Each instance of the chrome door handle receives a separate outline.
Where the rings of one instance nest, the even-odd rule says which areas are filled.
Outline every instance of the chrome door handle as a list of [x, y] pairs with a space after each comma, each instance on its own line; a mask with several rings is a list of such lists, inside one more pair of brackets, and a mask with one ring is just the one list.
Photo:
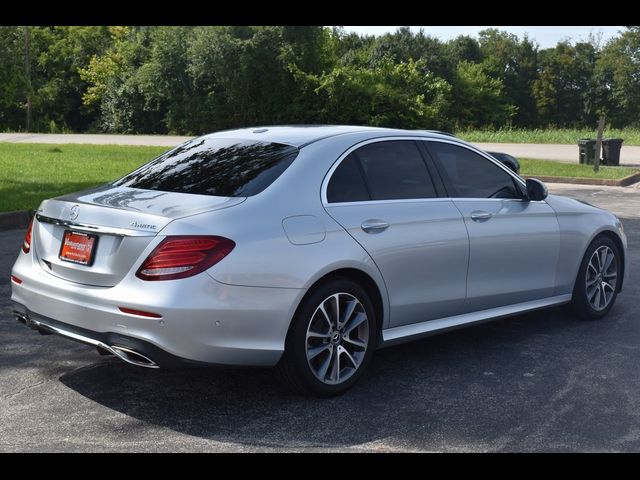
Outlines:
[[379, 233], [385, 230], [389, 227], [389, 223], [381, 220], [365, 220], [361, 225], [362, 230], [367, 233]]
[[486, 220], [492, 218], [493, 214], [490, 213], [485, 211], [475, 211], [471, 213], [471, 219], [475, 221], [479, 221]]

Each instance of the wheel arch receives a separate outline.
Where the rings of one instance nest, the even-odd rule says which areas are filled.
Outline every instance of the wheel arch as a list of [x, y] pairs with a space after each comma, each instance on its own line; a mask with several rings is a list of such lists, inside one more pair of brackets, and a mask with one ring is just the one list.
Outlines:
[[[373, 304], [376, 317], [376, 347], [381, 343], [383, 327], [387, 318], [387, 314], [388, 308], [386, 298], [386, 287], [382, 286], [368, 273], [361, 269], [351, 266], [332, 269], [323, 273], [317, 278], [312, 281], [311, 285], [307, 288], [305, 293], [298, 302], [293, 317], [297, 313], [300, 307], [306, 299], [320, 285], [326, 282], [330, 282], [332, 278], [339, 277], [346, 278], [356, 283], [365, 289]], [[291, 323], [288, 330], [291, 331]]]
[[614, 231], [609, 229], [605, 229], [597, 233], [591, 240], [587, 246], [583, 255], [594, 240], [601, 237], [606, 237], [612, 240], [618, 249], [621, 256], [621, 261], [620, 263], [621, 267], [620, 280], [617, 289], [619, 293], [622, 289], [625, 275], [625, 268], [626, 264], [625, 251], [624, 245], [619, 235]]
[[596, 239], [603, 237], [611, 239], [618, 249], [621, 256], [621, 271], [620, 280], [618, 283], [617, 292], [621, 291], [625, 273], [625, 266], [626, 262], [624, 245], [618, 233], [611, 229], [605, 227], [593, 233], [593, 234], [585, 244], [580, 257], [580, 262], [578, 265], [578, 270], [575, 275], [575, 280], [577, 283], [581, 263], [589, 248]]

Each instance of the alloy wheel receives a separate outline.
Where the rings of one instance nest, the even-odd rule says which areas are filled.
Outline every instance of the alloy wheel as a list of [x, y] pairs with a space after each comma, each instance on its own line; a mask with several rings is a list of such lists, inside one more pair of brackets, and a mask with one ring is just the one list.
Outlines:
[[349, 379], [359, 368], [364, 360], [369, 340], [369, 320], [365, 308], [357, 298], [350, 294], [342, 292], [333, 294], [321, 302], [312, 315], [306, 333], [306, 356], [309, 367], [316, 378], [326, 384], [340, 384]]
[[614, 252], [609, 246], [603, 245], [596, 249], [593, 253], [589, 261], [586, 272], [586, 293], [588, 302], [593, 309], [597, 311], [602, 311], [610, 304], [615, 294], [618, 274], [617, 269], [617, 264]]

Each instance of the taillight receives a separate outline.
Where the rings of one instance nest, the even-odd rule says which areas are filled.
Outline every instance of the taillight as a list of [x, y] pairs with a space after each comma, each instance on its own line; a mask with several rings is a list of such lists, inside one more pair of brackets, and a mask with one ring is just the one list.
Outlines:
[[31, 245], [32, 238], [33, 218], [30, 223], [24, 239], [22, 247], [22, 251], [26, 254], [27, 253], [29, 253]]
[[151, 253], [138, 270], [135, 275], [141, 279], [149, 281], [154, 280], [167, 280], [185, 278], [198, 274], [216, 264], [232, 251], [236, 243], [227, 238], [216, 236], [171, 236], [165, 238]]

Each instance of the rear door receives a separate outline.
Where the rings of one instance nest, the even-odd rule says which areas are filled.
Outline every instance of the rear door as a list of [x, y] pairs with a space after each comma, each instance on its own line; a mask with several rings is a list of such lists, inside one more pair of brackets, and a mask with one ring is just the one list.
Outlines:
[[439, 198], [430, 171], [415, 141], [404, 140], [379, 140], [367, 143], [351, 152], [336, 165], [327, 184], [324, 199], [326, 210], [370, 255], [382, 273], [389, 294], [390, 308], [390, 326], [397, 326], [459, 314], [465, 298], [465, 287], [468, 257], [468, 237], [461, 214], [450, 199]]
[[427, 145], [450, 196], [462, 215], [469, 233], [470, 245], [469, 269], [467, 283], [467, 298], [464, 308], [465, 313], [541, 299], [553, 295], [560, 243], [559, 227], [554, 210], [545, 202], [524, 200], [522, 190], [514, 176], [503, 167], [465, 146], [442, 141], [427, 141]]

